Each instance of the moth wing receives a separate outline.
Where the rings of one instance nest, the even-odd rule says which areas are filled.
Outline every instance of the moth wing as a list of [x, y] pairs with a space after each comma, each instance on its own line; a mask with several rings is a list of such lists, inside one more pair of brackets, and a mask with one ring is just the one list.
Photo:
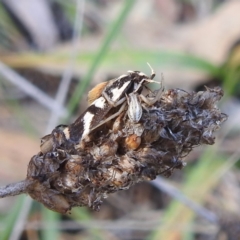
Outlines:
[[95, 100], [101, 96], [102, 92], [106, 86], [109, 82], [110, 81], [105, 81], [107, 82], [102, 82], [97, 85], [92, 89], [89, 91], [88, 96], [88, 104], [91, 105]]

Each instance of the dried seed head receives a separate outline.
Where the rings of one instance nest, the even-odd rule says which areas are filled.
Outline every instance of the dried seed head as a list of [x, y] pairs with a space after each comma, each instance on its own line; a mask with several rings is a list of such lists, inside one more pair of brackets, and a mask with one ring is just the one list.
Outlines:
[[[123, 108], [123, 112], [115, 118], [105, 123], [86, 136], [87, 141], [81, 141], [78, 145], [69, 143], [68, 139], [69, 129], [66, 125], [55, 128], [51, 134], [42, 138], [41, 152], [31, 159], [28, 168], [27, 179], [34, 179], [34, 186], [29, 191], [30, 196], [54, 211], [65, 213], [75, 206], [88, 206], [98, 211], [102, 201], [109, 193], [128, 188], [139, 181], [152, 180], [159, 174], [170, 176], [175, 169], [180, 169], [186, 165], [182, 160], [194, 147], [203, 144], [214, 144], [214, 134], [228, 117], [215, 106], [224, 93], [220, 88], [210, 89], [206, 87], [206, 91], [196, 93], [192, 92], [189, 93], [180, 89], [172, 89], [161, 93], [161, 99], [149, 105], [140, 101], [143, 107], [140, 121], [136, 124], [127, 117], [127, 107]], [[105, 115], [106, 119], [117, 112], [121, 106], [112, 109]], [[137, 72], [130, 72], [133, 79], [143, 73]], [[150, 100], [154, 98], [158, 91], [151, 93]]]

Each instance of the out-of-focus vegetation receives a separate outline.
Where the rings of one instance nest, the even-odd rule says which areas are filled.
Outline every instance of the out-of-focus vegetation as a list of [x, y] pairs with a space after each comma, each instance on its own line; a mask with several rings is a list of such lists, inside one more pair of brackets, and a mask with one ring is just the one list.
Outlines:
[[[237, 27], [240, 21], [235, 15], [239, 13], [240, 4], [233, 1], [169, 1], [153, 0], [149, 1], [139, 0], [112, 1], [102, 0], [83, 1], [37, 0], [43, 4], [42, 14], [53, 16], [51, 24], [56, 33], [44, 36], [49, 31], [39, 26], [39, 33], [36, 27], [41, 23], [41, 19], [31, 20], [34, 15], [39, 16], [40, 8], [27, 9], [32, 4], [26, 5], [23, 12], [4, 1], [0, 5], [0, 62], [24, 77], [50, 96], [55, 97], [63, 75], [70, 70], [72, 81], [64, 107], [68, 110], [69, 115], [58, 118], [58, 122], [71, 123], [70, 114], [77, 115], [87, 107], [85, 100], [87, 91], [98, 82], [123, 74], [128, 70], [140, 70], [146, 73], [151, 72], [146, 64], [148, 61], [157, 73], [156, 79], [160, 79], [163, 72], [165, 88], [174, 87], [200, 89], [205, 85], [210, 87], [218, 85], [224, 87], [225, 97], [221, 106], [230, 117], [229, 122], [217, 137], [215, 145], [207, 149], [198, 149], [187, 158], [188, 165], [184, 170], [176, 172], [169, 182], [194, 202], [209, 209], [219, 218], [219, 222], [211, 223], [199, 216], [187, 206], [157, 189], [149, 183], [136, 186], [126, 192], [115, 194], [106, 199], [99, 214], [83, 208], [76, 208], [70, 216], [62, 216], [41, 207], [36, 203], [32, 204], [29, 212], [23, 209], [25, 199], [21, 196], [15, 199], [1, 199], [0, 204], [0, 239], [17, 239], [13, 236], [21, 236], [21, 239], [127, 239], [217, 239], [225, 235], [230, 239], [230, 233], [224, 230], [228, 224], [239, 223], [239, 170], [235, 165], [239, 157], [239, 97], [240, 93], [239, 80], [239, 31]], [[9, 81], [3, 73], [4, 69], [0, 65], [0, 135], [1, 185], [25, 178], [28, 160], [38, 152], [39, 138], [43, 135], [49, 119], [49, 110], [37, 102]], [[24, 218], [18, 219], [25, 214], [27, 220], [17, 235], [17, 226]], [[83, 24], [76, 25], [76, 15], [82, 14]], [[235, 21], [235, 27], [226, 22], [228, 18]], [[29, 18], [24, 18], [24, 14], [29, 11]], [[223, 26], [222, 21], [228, 26], [228, 32]], [[71, 41], [74, 35], [78, 42]], [[219, 45], [218, 51], [214, 50], [215, 45]], [[30, 140], [37, 147], [30, 146]], [[26, 160], [26, 152], [30, 156]], [[7, 201], [15, 207], [9, 206]]]

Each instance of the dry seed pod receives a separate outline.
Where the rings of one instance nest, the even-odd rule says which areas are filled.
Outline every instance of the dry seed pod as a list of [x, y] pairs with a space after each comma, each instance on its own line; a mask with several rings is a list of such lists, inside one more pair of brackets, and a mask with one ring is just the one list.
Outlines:
[[[143, 114], [139, 123], [133, 123], [127, 116], [127, 108], [117, 117], [107, 122], [88, 134], [88, 140], [80, 143], [81, 147], [68, 143], [64, 128], [56, 128], [50, 136], [46, 137], [41, 147], [42, 152], [33, 157], [29, 164], [27, 178], [34, 179], [34, 186], [29, 191], [32, 197], [54, 211], [65, 213], [75, 206], [88, 206], [99, 211], [101, 199], [114, 192], [128, 188], [139, 181], [152, 180], [159, 174], [170, 176], [174, 169], [180, 169], [186, 165], [182, 160], [195, 146], [202, 144], [214, 144], [214, 133], [227, 118], [215, 105], [223, 95], [221, 88], [215, 88], [197, 93], [193, 92], [189, 93], [180, 89], [172, 89], [162, 93], [160, 100], [151, 105], [143, 103]], [[107, 118], [117, 113], [118, 108], [113, 108], [105, 117]]]
[[45, 186], [40, 182], [36, 180], [28, 190], [28, 194], [35, 200], [44, 204], [44, 206], [50, 209], [51, 210], [64, 214], [69, 213], [70, 209], [71, 209], [71, 205], [68, 200], [66, 196], [57, 191]]
[[40, 149], [43, 154], [44, 154], [52, 150], [53, 149], [53, 145], [54, 145], [53, 139], [51, 134], [49, 134], [41, 138], [41, 142]]
[[125, 139], [125, 144], [128, 150], [135, 150], [140, 146], [141, 142], [141, 137], [140, 137], [135, 134], [133, 134], [129, 136]]
[[90, 152], [96, 160], [99, 160], [106, 157], [110, 156], [114, 156], [118, 148], [118, 143], [110, 139], [109, 138], [106, 142], [102, 143], [99, 147], [97, 146], [93, 146], [90, 150]]

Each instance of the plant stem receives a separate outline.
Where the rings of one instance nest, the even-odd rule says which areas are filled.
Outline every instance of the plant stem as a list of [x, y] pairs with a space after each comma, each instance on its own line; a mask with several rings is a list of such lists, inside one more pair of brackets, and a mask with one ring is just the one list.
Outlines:
[[19, 195], [23, 193], [27, 193], [28, 189], [28, 188], [32, 183], [32, 181], [28, 180], [24, 180], [19, 182], [10, 184], [2, 187], [0, 187], [0, 198], [6, 198], [4, 197]]

